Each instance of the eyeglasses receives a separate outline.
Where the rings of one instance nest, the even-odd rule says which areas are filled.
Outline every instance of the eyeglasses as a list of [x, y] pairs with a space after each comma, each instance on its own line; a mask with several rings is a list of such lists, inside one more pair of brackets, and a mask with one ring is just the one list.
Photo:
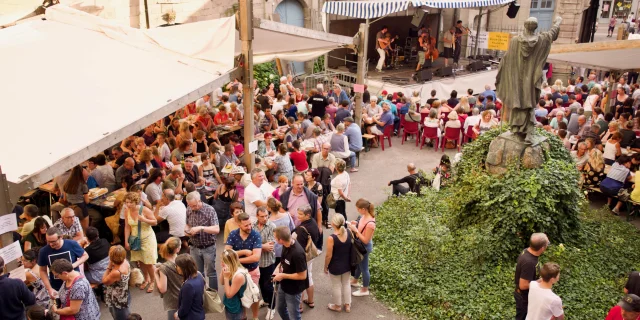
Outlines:
[[47, 243], [50, 244], [55, 244], [60, 240], [59, 236], [57, 239], [53, 241], [48, 241], [47, 239]]

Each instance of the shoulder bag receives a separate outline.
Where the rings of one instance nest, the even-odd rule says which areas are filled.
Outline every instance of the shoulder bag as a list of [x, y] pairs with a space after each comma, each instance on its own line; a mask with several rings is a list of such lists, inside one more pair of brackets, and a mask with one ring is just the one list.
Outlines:
[[135, 236], [130, 235], [128, 239], [128, 243], [130, 247], [130, 250], [135, 251], [140, 251], [141, 249], [141, 240], [140, 236], [141, 232], [141, 223], [140, 217], [142, 214], [143, 209], [143, 205], [140, 205], [139, 213], [137, 231], [138, 229], [137, 235]]
[[[205, 314], [218, 313], [222, 313], [224, 310], [224, 306], [217, 291], [214, 289], [205, 286], [205, 289], [203, 295], [203, 306]], [[198, 271], [199, 276], [204, 279], [203, 275]], [[205, 283], [206, 285], [206, 280]]]
[[308, 231], [305, 227], [301, 226], [299, 226], [307, 232], [308, 236], [308, 241], [305, 248], [306, 260], [307, 262], [312, 260], [318, 256], [318, 252], [317, 248], [313, 242], [309, 232]]

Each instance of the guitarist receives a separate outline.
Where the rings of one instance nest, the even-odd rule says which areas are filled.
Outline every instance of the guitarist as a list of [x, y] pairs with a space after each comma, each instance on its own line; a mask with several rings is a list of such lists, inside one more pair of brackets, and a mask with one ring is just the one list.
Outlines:
[[375, 69], [379, 72], [381, 72], [384, 65], [386, 54], [384, 49], [392, 42], [386, 38], [386, 34], [389, 28], [385, 25], [376, 35], [376, 50], [380, 56], [377, 64]]
[[462, 26], [462, 21], [458, 20], [454, 28], [455, 28], [455, 32], [453, 57], [453, 61], [456, 66], [457, 67], [459, 59], [461, 53], [461, 49], [462, 45], [461, 44], [462, 36], [465, 36], [469, 34], [469, 29]]

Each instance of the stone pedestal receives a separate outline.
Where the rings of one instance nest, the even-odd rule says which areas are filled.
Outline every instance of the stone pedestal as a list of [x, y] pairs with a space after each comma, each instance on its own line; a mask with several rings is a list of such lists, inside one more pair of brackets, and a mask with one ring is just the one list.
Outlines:
[[507, 171], [508, 164], [516, 163], [526, 168], [536, 168], [542, 165], [544, 161], [544, 150], [549, 151], [550, 146], [546, 141], [546, 137], [539, 135], [534, 135], [531, 142], [526, 142], [518, 136], [510, 132], [506, 132], [492, 140], [486, 160], [486, 166], [488, 171], [493, 174], [501, 174]]

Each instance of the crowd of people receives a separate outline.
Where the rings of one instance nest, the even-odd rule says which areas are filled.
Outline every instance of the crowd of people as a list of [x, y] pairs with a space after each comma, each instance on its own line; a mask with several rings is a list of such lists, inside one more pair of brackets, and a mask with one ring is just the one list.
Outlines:
[[[351, 199], [351, 174], [357, 172], [358, 155], [364, 148], [363, 133], [374, 134], [370, 147], [379, 147], [378, 137], [390, 130], [399, 135], [407, 124], [415, 121], [420, 129], [432, 128], [440, 139], [450, 127], [463, 139], [472, 139], [498, 125], [503, 105], [489, 85], [478, 95], [470, 89], [460, 96], [455, 90], [442, 97], [434, 90], [424, 102], [417, 91], [410, 96], [382, 91], [378, 97], [365, 90], [361, 124], [354, 121], [354, 100], [335, 82], [327, 93], [321, 83], [306, 95], [293, 86], [292, 79], [283, 76], [278, 87], [253, 88], [255, 139], [260, 140], [254, 169], [247, 173], [242, 138], [229, 128], [243, 123], [242, 85], [236, 81], [196, 101], [54, 179], [54, 188], [58, 201], [50, 206], [50, 215], [42, 215], [38, 207], [30, 203], [20, 211], [23, 264], [27, 269], [26, 291], [15, 295], [37, 319], [42, 310], [77, 319], [96, 319], [100, 317], [99, 301], [103, 300], [114, 320], [140, 317], [131, 310], [131, 286], [149, 292], [160, 291], [168, 319], [203, 319], [205, 313], [203, 297], [207, 287], [220, 291], [227, 319], [258, 318], [259, 306], [267, 306], [267, 318], [300, 319], [305, 308], [314, 308], [313, 262], [321, 251], [326, 252], [322, 270], [330, 275], [333, 299], [328, 310], [351, 312], [352, 297], [369, 296], [370, 277], [367, 257], [373, 249], [375, 210], [373, 204], [362, 198], [355, 203], [359, 219], [349, 222], [346, 212]], [[640, 139], [634, 139], [640, 118], [635, 112], [640, 98], [637, 84], [629, 85], [620, 77], [615, 94], [605, 95], [608, 83], [591, 74], [585, 84], [583, 78], [570, 79], [566, 88], [559, 80], [551, 86], [543, 84], [540, 102], [535, 112], [539, 127], [558, 135], [573, 154], [586, 186], [598, 186], [610, 199], [614, 214], [622, 208], [612, 202], [640, 164], [640, 156], [629, 154], [640, 150]], [[436, 178], [428, 182], [412, 162], [407, 166], [408, 176], [388, 183], [397, 197], [412, 191], [419, 194], [424, 185], [446, 186], [451, 178], [451, 162], [446, 154], [434, 170]], [[516, 282], [517, 291], [546, 292], [559, 278], [559, 266], [545, 264], [539, 274], [543, 279], [537, 286]], [[92, 191], [100, 187], [114, 193], [112, 210], [92, 203]], [[10, 310], [17, 320], [25, 311], [12, 299], [0, 305], [0, 311]], [[355, 264], [353, 242], [360, 242], [366, 252]], [[534, 280], [529, 269], [516, 268], [516, 278]], [[626, 296], [620, 313], [628, 312], [637, 297]], [[217, 248], [222, 248], [222, 270], [216, 270]], [[544, 252], [532, 239], [532, 256]], [[436, 143], [434, 137], [421, 136], [422, 143]], [[604, 113], [607, 103], [612, 104], [612, 112]], [[454, 149], [447, 140], [441, 146]], [[331, 233], [324, 242], [324, 229]], [[640, 197], [634, 189], [630, 198]], [[26, 288], [12, 282], [20, 291]], [[260, 299], [251, 298], [258, 291]]]

